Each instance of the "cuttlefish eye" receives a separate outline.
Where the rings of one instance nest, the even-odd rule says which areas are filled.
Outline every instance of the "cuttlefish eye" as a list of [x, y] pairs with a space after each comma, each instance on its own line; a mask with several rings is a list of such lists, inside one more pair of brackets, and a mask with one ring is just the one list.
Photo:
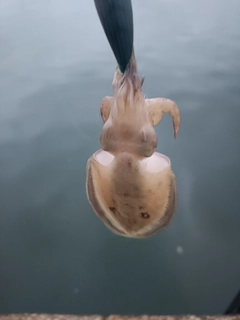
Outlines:
[[170, 221], [173, 215], [175, 209], [176, 195], [176, 184], [175, 177], [171, 169], [171, 164], [169, 158], [162, 154], [154, 152], [151, 157], [139, 158], [130, 153], [124, 152], [120, 153], [115, 156], [108, 152], [99, 149], [88, 161], [87, 168], [87, 191], [88, 199], [97, 215], [102, 219], [106, 226], [115, 233], [123, 236], [141, 238], [150, 236], [166, 226]]

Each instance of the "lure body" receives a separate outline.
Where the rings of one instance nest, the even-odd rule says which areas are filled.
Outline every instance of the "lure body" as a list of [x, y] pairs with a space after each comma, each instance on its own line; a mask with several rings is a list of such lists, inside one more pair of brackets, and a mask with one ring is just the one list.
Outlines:
[[94, 0], [97, 11], [106, 36], [118, 63], [119, 68], [123, 74], [131, 58], [132, 53], [133, 49], [133, 16], [132, 9], [131, 0]]

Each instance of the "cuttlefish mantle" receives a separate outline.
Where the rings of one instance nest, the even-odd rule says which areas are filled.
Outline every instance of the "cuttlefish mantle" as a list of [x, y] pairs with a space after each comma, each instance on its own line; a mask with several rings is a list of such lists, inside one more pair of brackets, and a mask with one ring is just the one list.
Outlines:
[[88, 199], [97, 215], [101, 218], [108, 228], [115, 233], [123, 236], [141, 238], [149, 236], [157, 232], [169, 223], [174, 213], [176, 204], [176, 180], [171, 168], [171, 164], [169, 158], [159, 153], [154, 152], [157, 145], [157, 136], [154, 128], [161, 120], [165, 113], [169, 113], [172, 117], [174, 137], [177, 137], [180, 124], [180, 114], [177, 106], [172, 100], [161, 98], [145, 99], [142, 89], [143, 80], [138, 74], [135, 61], [132, 60], [123, 75], [117, 67], [114, 75], [113, 84], [114, 93], [113, 97], [105, 97], [102, 101], [100, 109], [102, 119], [104, 124], [100, 140], [102, 149], [93, 154], [87, 165], [87, 191]]

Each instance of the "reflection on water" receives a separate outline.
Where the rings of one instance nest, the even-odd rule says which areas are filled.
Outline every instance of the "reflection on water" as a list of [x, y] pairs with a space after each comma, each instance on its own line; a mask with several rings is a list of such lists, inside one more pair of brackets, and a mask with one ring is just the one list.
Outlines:
[[239, 272], [240, 268], [239, 245], [240, 241], [238, 197], [240, 178], [239, 118], [240, 114], [240, 3], [236, 0], [225, 1], [155, 1], [134, 0], [135, 46], [140, 70], [146, 77], [144, 89], [148, 97], [169, 97], [178, 103], [182, 121], [179, 138], [174, 142], [170, 117], [165, 117], [157, 129], [159, 140], [158, 151], [169, 156], [178, 181], [178, 211], [169, 228], [147, 240], [126, 239], [113, 235], [95, 215], [87, 201], [85, 191], [85, 167], [88, 157], [99, 148], [99, 136], [102, 124], [99, 113], [99, 105], [103, 96], [111, 93], [111, 81], [115, 65], [115, 61], [101, 27], [92, 1], [60, 0], [44, 1], [16, 0], [0, 1], [0, 239], [0, 313], [25, 312], [75, 313], [82, 314], [100, 313], [106, 315], [110, 313], [133, 314], [222, 313], [239, 288]]

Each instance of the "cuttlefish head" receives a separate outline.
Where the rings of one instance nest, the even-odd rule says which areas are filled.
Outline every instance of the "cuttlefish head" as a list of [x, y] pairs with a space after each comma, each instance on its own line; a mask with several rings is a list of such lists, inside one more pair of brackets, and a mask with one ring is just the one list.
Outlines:
[[131, 74], [130, 76], [127, 74], [121, 76], [119, 69], [116, 70], [113, 82], [114, 92], [115, 93], [113, 97], [107, 97], [103, 99], [101, 107], [101, 113], [104, 124], [100, 140], [103, 151], [104, 150], [115, 154], [121, 152], [129, 152], [140, 156], [147, 157], [152, 155], [157, 145], [157, 136], [151, 121], [146, 105], [145, 98], [142, 92], [141, 88], [143, 80], [136, 74]]
[[123, 76], [117, 68], [113, 81], [114, 97], [104, 97], [101, 107], [101, 114], [104, 124], [100, 140], [102, 149], [98, 151], [88, 160], [87, 169], [87, 191], [88, 199], [96, 213], [111, 230], [117, 234], [124, 236], [142, 238], [154, 234], [169, 223], [175, 210], [176, 196], [176, 183], [169, 158], [159, 153], [154, 152], [157, 145], [157, 138], [154, 128], [161, 120], [164, 113], [168, 112], [172, 115], [174, 130], [174, 137], [178, 133], [180, 117], [176, 104], [171, 100], [159, 98], [155, 99], [145, 99], [141, 89], [143, 80], [132, 70], [127, 70]]

